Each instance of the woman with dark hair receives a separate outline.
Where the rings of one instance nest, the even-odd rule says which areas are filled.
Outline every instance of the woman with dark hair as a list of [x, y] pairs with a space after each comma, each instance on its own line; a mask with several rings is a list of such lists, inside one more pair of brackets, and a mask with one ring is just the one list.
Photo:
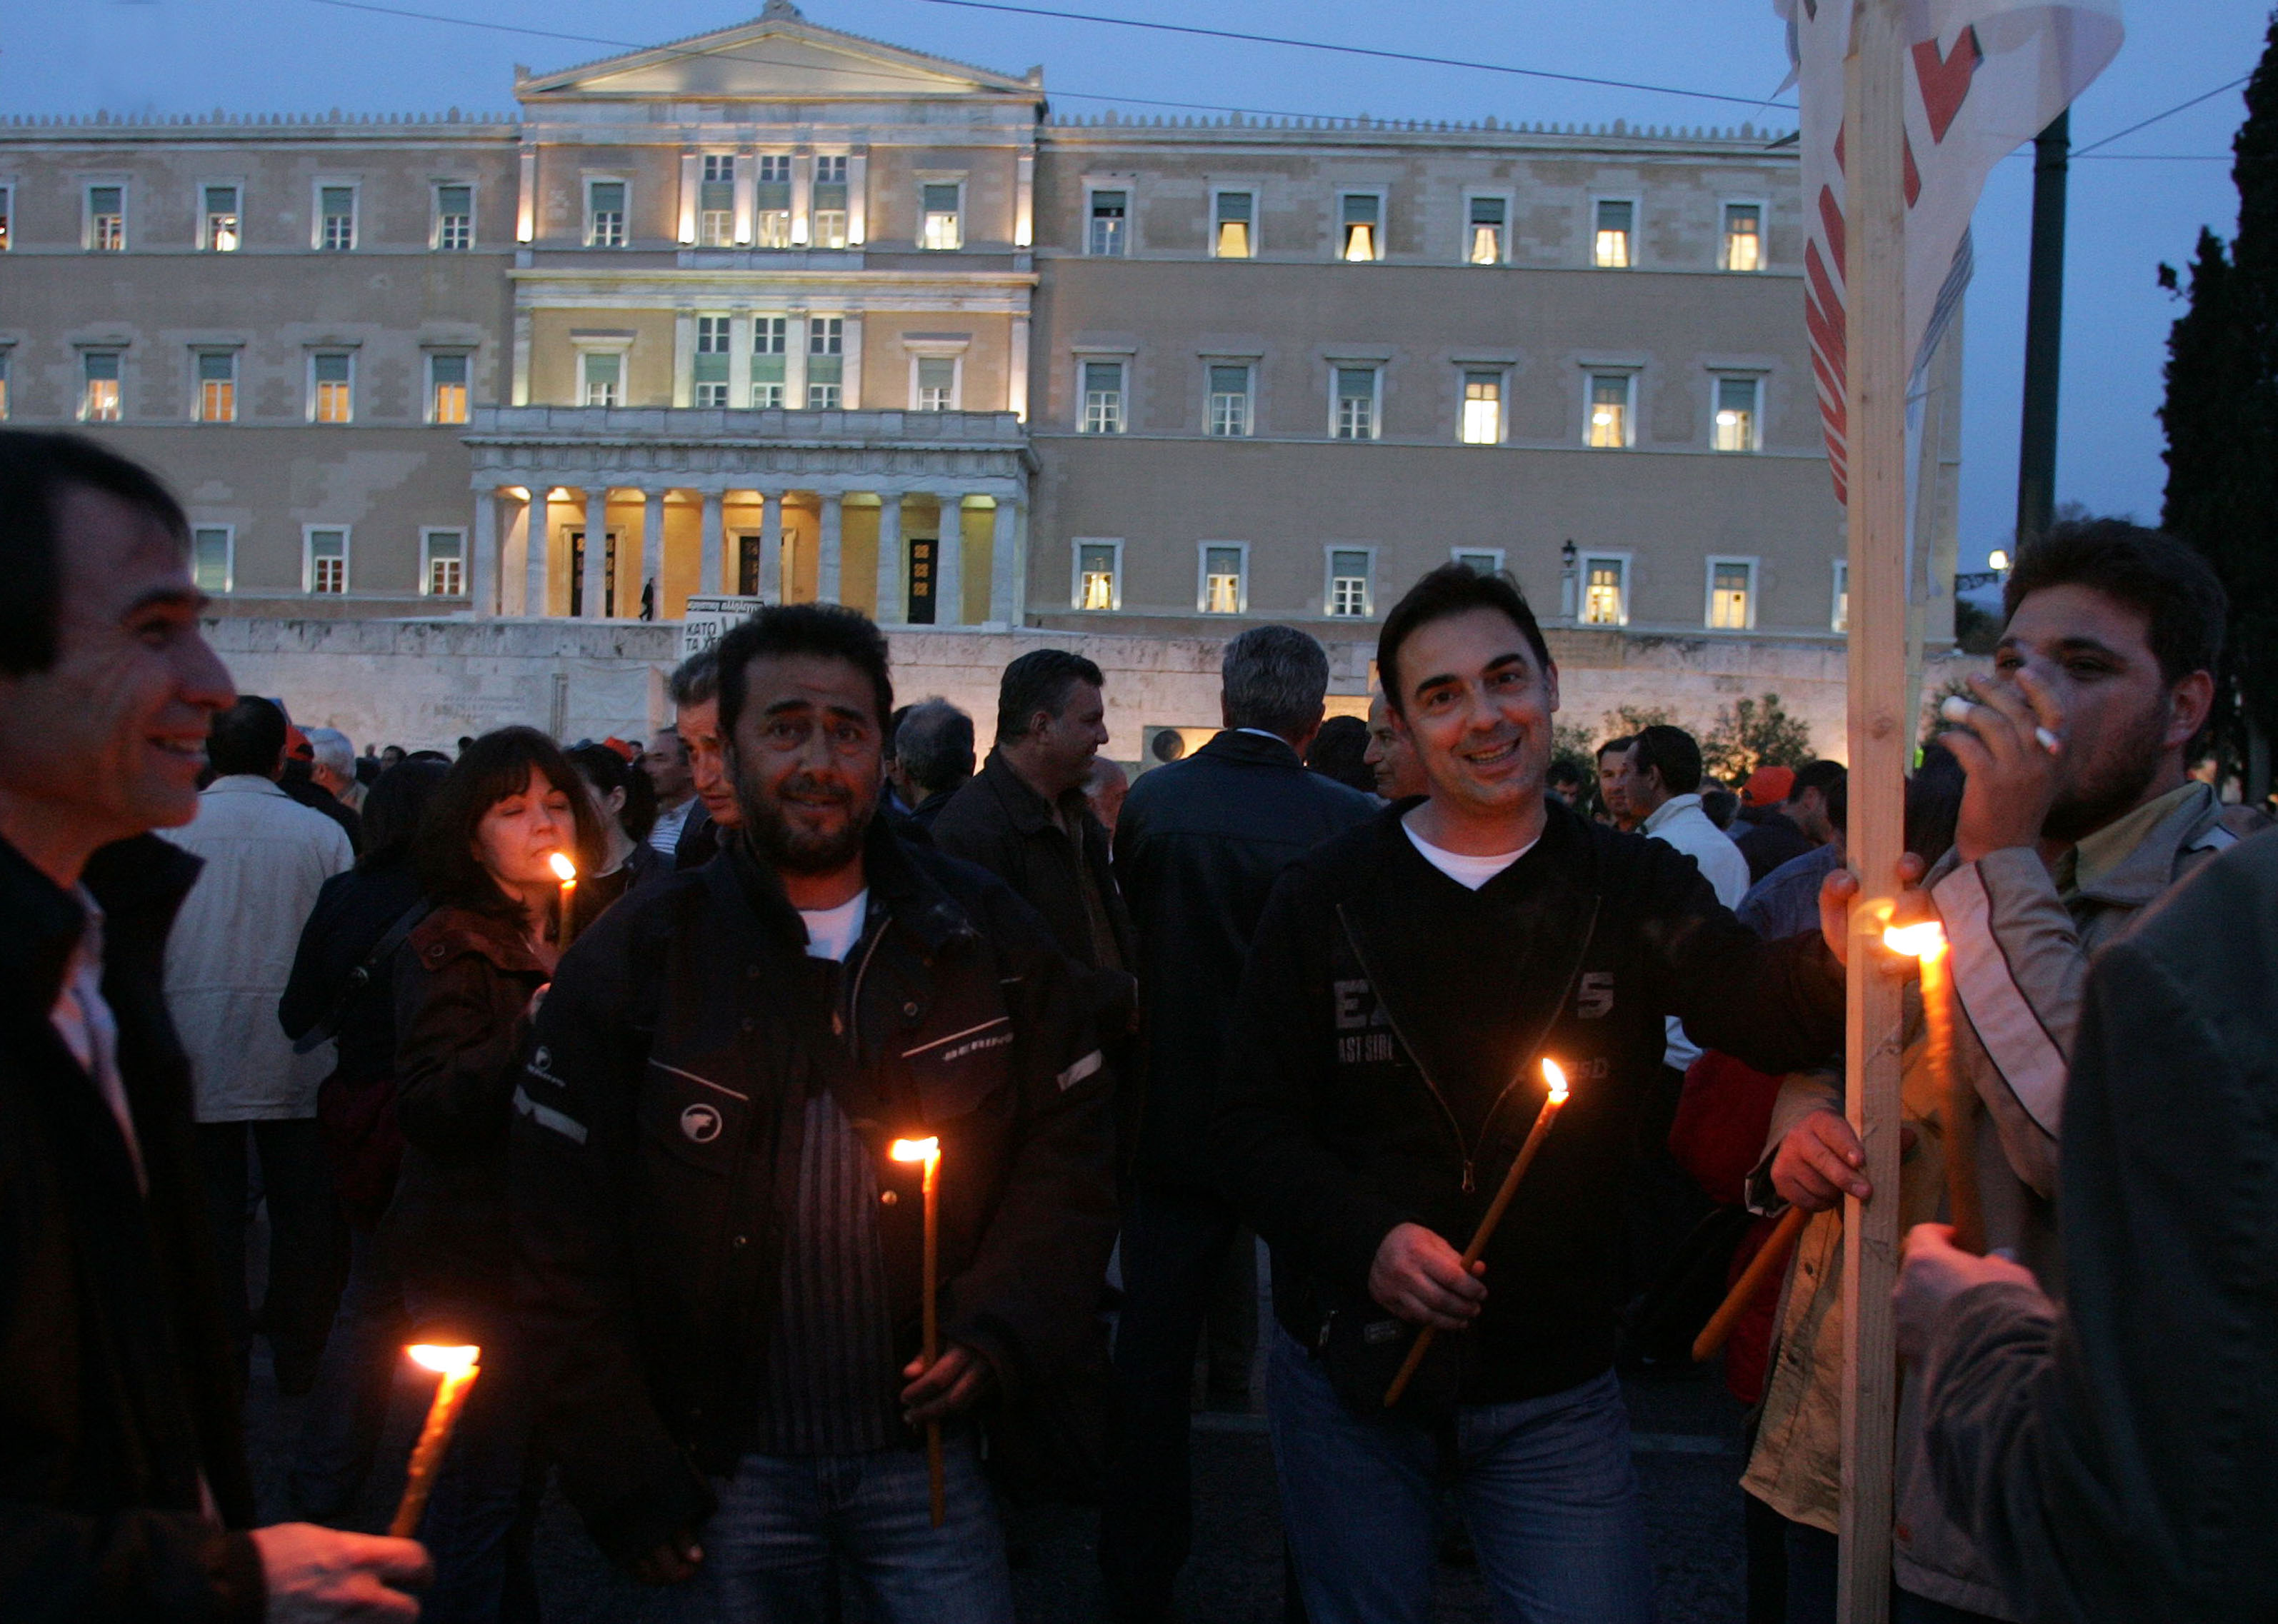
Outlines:
[[530, 728], [508, 728], [473, 740], [450, 766], [424, 813], [414, 854], [431, 913], [411, 933], [395, 964], [397, 1117], [407, 1145], [395, 1195], [380, 1228], [383, 1258], [401, 1275], [415, 1323], [433, 1338], [479, 1345], [483, 1367], [423, 1526], [437, 1577], [422, 1609], [430, 1620], [534, 1619], [538, 1612], [529, 1552], [542, 1475], [531, 1445], [531, 1383], [513, 1334], [505, 1187], [508, 1130], [524, 1024], [534, 995], [549, 980], [561, 950], [554, 853], [568, 851], [583, 874], [599, 869], [606, 849], [602, 824], [577, 771], [548, 737]]
[[645, 836], [655, 820], [655, 796], [645, 773], [606, 744], [585, 744], [565, 752], [587, 788], [601, 827], [604, 851], [590, 874], [581, 879], [576, 896], [576, 925], [581, 933], [605, 908], [631, 889], [669, 875], [673, 870], [663, 856], [647, 846]]

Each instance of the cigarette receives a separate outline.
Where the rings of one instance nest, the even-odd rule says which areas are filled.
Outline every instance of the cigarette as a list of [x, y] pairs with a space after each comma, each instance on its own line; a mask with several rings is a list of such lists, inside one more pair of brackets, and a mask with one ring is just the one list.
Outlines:
[[[1976, 707], [1969, 700], [1957, 695], [1948, 695], [1940, 705], [1939, 713], [1945, 721], [1957, 724], [1968, 724]], [[2060, 753], [2061, 743], [2059, 736], [2045, 727], [2037, 726], [2034, 730], [2035, 739], [2045, 751], [2052, 755]]]

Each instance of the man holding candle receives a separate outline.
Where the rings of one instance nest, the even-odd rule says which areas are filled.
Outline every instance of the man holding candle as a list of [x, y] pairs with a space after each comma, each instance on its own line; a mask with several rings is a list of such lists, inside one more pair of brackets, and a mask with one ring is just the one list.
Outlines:
[[[607, 912], [565, 957], [542, 1008], [518, 1093], [512, 1187], [524, 1304], [533, 1338], [556, 1353], [553, 1439], [567, 1491], [605, 1549], [652, 1582], [695, 1581], [699, 1605], [722, 1620], [821, 1618], [837, 1561], [852, 1565], [881, 1624], [1009, 1624], [1012, 1605], [1003, 1544], [975, 1443], [976, 1416], [1023, 1407], [1085, 1343], [1114, 1230], [1105, 1075], [1068, 965], [1038, 919], [992, 875], [898, 839], [879, 816], [891, 692], [884, 637], [856, 611], [800, 604], [768, 608], [719, 644], [719, 722], [744, 822], [722, 859], [676, 876]], [[925, 1357], [925, 1164], [893, 1157], [894, 1140], [936, 1140], [939, 1358]], [[923, 1429], [944, 1430], [944, 1523], [933, 1527]]]
[[[1390, 807], [1285, 870], [1259, 922], [1227, 1036], [1216, 1134], [1220, 1187], [1273, 1247], [1277, 1319], [1268, 1405], [1285, 1517], [1311, 1624], [1422, 1620], [1428, 1615], [1441, 1448], [1451, 1439], [1463, 1508], [1499, 1611], [1616, 1624], [1647, 1617], [1651, 1587], [1614, 1353], [1624, 1204], [1640, 1117], [1658, 1079], [1669, 1015], [1717, 1048], [1773, 1071], [1820, 1058], [1840, 1041], [1843, 985], [1834, 957], [1817, 935], [1765, 945], [1721, 906], [1693, 858], [1662, 842], [1593, 825], [1545, 795], [1559, 681], [1530, 607], [1510, 580], [1452, 565], [1428, 574], [1386, 618], [1377, 660], [1393, 715], [1430, 784], [1423, 803]], [[1572, 1094], [1472, 1271], [1460, 1259], [1546, 1102], [1542, 1058], [1561, 1065]], [[1440, 1333], [1395, 1407], [1383, 1405], [1396, 1370], [1422, 1326]]]

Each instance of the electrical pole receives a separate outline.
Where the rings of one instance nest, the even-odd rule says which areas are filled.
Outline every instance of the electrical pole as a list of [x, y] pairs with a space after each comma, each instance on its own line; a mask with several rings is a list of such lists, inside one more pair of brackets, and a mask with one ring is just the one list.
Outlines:
[[2045, 532], [2052, 522], [2057, 445], [2068, 175], [2069, 155], [2069, 109], [2059, 114], [2035, 139], [2034, 186], [2015, 538], [2020, 549]]

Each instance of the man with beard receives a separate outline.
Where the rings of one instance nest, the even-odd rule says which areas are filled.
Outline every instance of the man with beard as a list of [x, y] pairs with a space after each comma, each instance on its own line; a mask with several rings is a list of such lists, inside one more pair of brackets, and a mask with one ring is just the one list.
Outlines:
[[[1986, 1242], [2034, 1270], [2052, 1296], [2061, 1296], [2054, 1210], [2063, 1092], [2091, 961], [2174, 883], [2267, 820], [2248, 809], [2227, 808], [2186, 770], [2211, 708], [2226, 608], [2223, 590], [2200, 556], [2166, 536], [2118, 520], [2060, 525], [2024, 553], [2005, 587], [2007, 621], [1990, 678], [1971, 680], [1979, 701], [1943, 740], [1968, 776], [1953, 847], [1924, 882], [1947, 934], [1957, 1004], [1953, 1063], [1971, 1087], [1968, 1121], [1948, 1124], [1909, 1054], [1907, 1114], [1929, 1128], [1905, 1163], [1897, 1198], [1908, 1218], [1938, 1201], [1944, 1154], [1970, 1154], [1984, 1208]], [[1746, 1488], [1793, 1521], [1834, 1531], [1836, 1447], [1827, 1409], [1839, 1365], [1840, 1305], [1817, 1292], [1793, 1292]], [[1967, 1534], [1943, 1513], [1928, 1472], [1918, 1394], [1910, 1387], [1901, 1405], [1895, 1561], [1898, 1619], [2022, 1618]], [[1861, 1151], [1829, 1080], [1791, 1077], [1774, 1117], [1770, 1179], [1780, 1198], [1816, 1211], [1870, 1193]]]
[[[1010, 1624], [1012, 1607], [1004, 1545], [974, 1435], [984, 1407], [1019, 1404], [1085, 1343], [1114, 1231], [1103, 1067], [1062, 958], [1039, 919], [992, 875], [896, 838], [881, 817], [883, 729], [892, 709], [886, 640], [859, 612], [805, 603], [763, 609], [719, 644], [718, 717], [743, 826], [721, 858], [608, 911], [565, 957], [536, 1022], [533, 1050], [516, 1090], [513, 1186], [523, 1301], [536, 1341], [556, 1351], [553, 1441], [568, 1494], [604, 1549], [652, 1582], [693, 1582], [699, 1613], [724, 1620], [826, 1617], [841, 1562], [853, 1567], [880, 1624]], [[938, 1141], [940, 1357], [921, 1354], [925, 1211], [920, 1163], [893, 1158], [895, 1140]], [[924, 1427], [945, 1433], [946, 1522], [930, 1526]]]

